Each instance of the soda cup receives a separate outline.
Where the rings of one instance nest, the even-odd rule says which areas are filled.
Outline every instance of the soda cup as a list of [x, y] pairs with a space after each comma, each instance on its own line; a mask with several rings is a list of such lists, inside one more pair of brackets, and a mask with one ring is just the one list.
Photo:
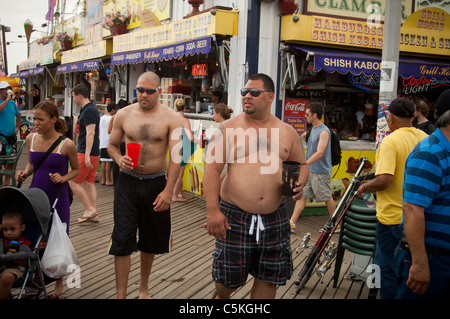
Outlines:
[[133, 167], [137, 167], [139, 158], [139, 154], [141, 145], [138, 143], [127, 143], [126, 148], [127, 146], [127, 155], [130, 157], [133, 164], [132, 168]]
[[300, 172], [301, 163], [294, 161], [283, 161], [282, 166], [282, 194], [286, 196], [291, 196], [295, 195], [294, 191], [293, 191], [296, 187], [296, 183], [298, 180]]

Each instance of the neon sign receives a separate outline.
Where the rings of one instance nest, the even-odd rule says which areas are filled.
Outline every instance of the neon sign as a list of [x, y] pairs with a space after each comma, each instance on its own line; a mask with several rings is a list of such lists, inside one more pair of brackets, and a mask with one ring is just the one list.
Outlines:
[[351, 84], [360, 89], [370, 92], [375, 92], [375, 90], [369, 87], [379, 87], [380, 77], [376, 74], [371, 75], [369, 76], [363, 73], [359, 75], [354, 75], [350, 72], [348, 79]]
[[192, 70], [191, 73], [194, 78], [206, 77], [208, 70], [208, 65], [206, 64], [195, 64], [192, 66]]
[[416, 93], [428, 91], [429, 89], [433, 89], [442, 85], [449, 86], [450, 86], [450, 81], [446, 78], [443, 80], [438, 80], [435, 78], [431, 79], [427, 79], [423, 76], [419, 79], [417, 79], [412, 76], [410, 78], [406, 79], [402, 79], [402, 83], [404, 88], [404, 93], [407, 94], [416, 94]]
[[435, 78], [431, 79], [427, 79], [423, 76], [419, 79], [415, 79], [415, 78], [411, 76], [410, 78], [406, 79], [402, 79], [402, 83], [404, 88], [404, 93], [407, 94], [413, 94], [426, 91], [443, 85], [446, 86], [450, 86], [450, 81], [446, 78], [442, 80], [438, 80]]
[[402, 79], [402, 83], [404, 87], [423, 85], [431, 83], [431, 80], [426, 79], [423, 75], [420, 79], [415, 79], [415, 78], [411, 76], [410, 78], [406, 79]]
[[402, 82], [404, 89], [404, 93], [407, 94], [415, 94], [421, 92], [429, 91], [431, 80], [426, 79], [423, 75], [420, 79], [415, 79], [412, 75], [410, 78], [406, 79], [402, 78]]

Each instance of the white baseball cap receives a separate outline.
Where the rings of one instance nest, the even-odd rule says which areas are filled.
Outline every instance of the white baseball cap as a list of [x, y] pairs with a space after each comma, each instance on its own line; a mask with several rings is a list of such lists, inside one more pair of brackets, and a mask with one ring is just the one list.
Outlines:
[[11, 87], [11, 85], [6, 81], [1, 81], [0, 84], [0, 89], [4, 89], [9, 87], [10, 89]]

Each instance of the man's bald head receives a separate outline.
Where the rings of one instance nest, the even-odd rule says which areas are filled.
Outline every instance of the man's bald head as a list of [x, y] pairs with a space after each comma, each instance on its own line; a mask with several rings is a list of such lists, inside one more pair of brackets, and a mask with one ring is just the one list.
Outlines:
[[160, 77], [155, 73], [151, 71], [147, 71], [139, 76], [138, 81], [138, 83], [142, 81], [147, 81], [155, 83], [159, 88], [160, 84]]

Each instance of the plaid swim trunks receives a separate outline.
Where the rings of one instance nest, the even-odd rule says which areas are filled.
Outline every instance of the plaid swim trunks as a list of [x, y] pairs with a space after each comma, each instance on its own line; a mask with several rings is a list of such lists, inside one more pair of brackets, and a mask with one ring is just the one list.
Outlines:
[[291, 277], [293, 271], [290, 241], [290, 230], [289, 219], [284, 200], [276, 211], [267, 215], [257, 215], [244, 212], [234, 205], [221, 200], [220, 209], [227, 218], [231, 229], [226, 231], [226, 239], [216, 239], [216, 246], [213, 256], [213, 266], [212, 273], [214, 281], [221, 284], [230, 289], [237, 288], [244, 285], [249, 274], [262, 281], [276, 285], [285, 285], [287, 280]]

